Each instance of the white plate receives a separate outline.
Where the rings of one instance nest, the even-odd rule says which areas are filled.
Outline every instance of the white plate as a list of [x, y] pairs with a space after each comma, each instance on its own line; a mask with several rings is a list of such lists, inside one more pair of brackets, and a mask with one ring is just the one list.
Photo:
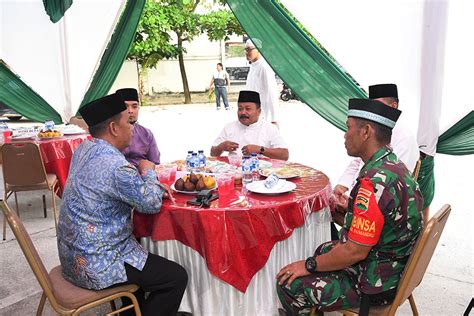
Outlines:
[[272, 167], [272, 163], [268, 161], [264, 160], [259, 160], [259, 168], [262, 169], [266, 169]]
[[266, 180], [260, 180], [262, 181], [258, 181], [252, 182], [246, 185], [247, 190], [255, 193], [264, 194], [274, 195], [275, 194], [280, 194], [292, 191], [296, 188], [296, 184], [292, 182], [284, 180], [279, 180], [278, 184], [274, 187], [270, 189], [266, 188], [264, 184]]
[[63, 135], [74, 135], [85, 134], [85, 131], [63, 131]]
[[275, 174], [281, 179], [289, 179], [301, 176], [301, 171], [297, 169], [290, 167], [282, 167], [280, 168], [269, 168], [262, 170], [259, 171], [260, 175], [266, 177], [273, 173], [277, 173]]
[[21, 134], [16, 136], [11, 136], [11, 139], [14, 140], [25, 140], [32, 139], [36, 136], [29, 134], [31, 135], [25, 134]]
[[[173, 191], [178, 192], [183, 194], [194, 195], [195, 195], [201, 192], [202, 191], [185, 191], [177, 190], [175, 187], [174, 182], [170, 187]], [[211, 191], [216, 190], [218, 186], [217, 187], [217, 182], [215, 186], [212, 190], [211, 188]], [[205, 191], [204, 189], [203, 191]]]

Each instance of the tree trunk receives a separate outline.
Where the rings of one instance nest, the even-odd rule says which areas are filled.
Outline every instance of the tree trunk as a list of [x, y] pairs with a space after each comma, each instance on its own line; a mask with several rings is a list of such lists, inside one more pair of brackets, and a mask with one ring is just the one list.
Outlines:
[[140, 104], [143, 102], [144, 94], [144, 87], [143, 78], [137, 58], [136, 60], [135, 58], [137, 71], [138, 77], [138, 89]]
[[190, 104], [191, 102], [191, 96], [190, 94], [188, 81], [184, 64], [184, 59], [182, 51], [182, 44], [183, 42], [180, 34], [177, 34], [178, 39], [178, 43], [179, 55], [178, 55], [180, 71], [182, 80], [184, 94], [185, 96], [185, 104]]

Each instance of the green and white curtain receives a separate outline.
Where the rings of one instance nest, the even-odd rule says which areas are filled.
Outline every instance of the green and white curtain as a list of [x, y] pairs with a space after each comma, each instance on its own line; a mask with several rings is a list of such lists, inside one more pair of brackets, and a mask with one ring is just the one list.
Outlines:
[[[50, 0], [26, 0], [22, 1], [0, 1], [0, 58], [4, 65], [0, 69], [0, 101], [32, 120], [42, 121], [47, 117], [56, 121], [66, 122], [75, 115], [81, 104], [107, 94], [119, 71], [132, 42], [145, 0], [103, 0], [99, 1], [87, 0], [64, 1]], [[7, 88], [15, 84], [18, 90], [12, 91]], [[31, 102], [26, 102], [18, 96], [22, 94]], [[36, 107], [42, 109], [41, 115], [35, 112]]]

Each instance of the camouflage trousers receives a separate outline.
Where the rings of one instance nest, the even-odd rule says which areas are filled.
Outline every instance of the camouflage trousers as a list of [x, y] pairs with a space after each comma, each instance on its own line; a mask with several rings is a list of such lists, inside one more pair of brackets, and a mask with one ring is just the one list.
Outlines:
[[[358, 273], [357, 268], [352, 267], [341, 270], [329, 272], [320, 272], [294, 280], [290, 287], [285, 284], [279, 285], [277, 282], [277, 292], [280, 300], [288, 315], [309, 315], [310, 309], [314, 306], [317, 310], [324, 311], [331, 311], [351, 307], [358, 307], [360, 304], [360, 292], [357, 287], [358, 283], [357, 279]], [[339, 241], [332, 241], [321, 244], [315, 251], [315, 255], [319, 255], [327, 252]]]

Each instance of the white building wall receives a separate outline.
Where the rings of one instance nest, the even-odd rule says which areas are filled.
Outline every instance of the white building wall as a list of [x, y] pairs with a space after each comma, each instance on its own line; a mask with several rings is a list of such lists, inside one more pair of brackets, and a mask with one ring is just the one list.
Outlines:
[[[216, 63], [223, 62], [225, 67], [225, 49], [223, 41], [210, 42], [205, 34], [195, 38], [191, 43], [184, 43], [188, 53], [184, 54], [184, 61], [189, 87], [192, 92], [205, 91], [208, 87], [213, 74], [216, 70]], [[158, 92], [182, 92], [183, 88], [178, 59], [172, 59], [170, 60], [162, 60], [158, 62], [156, 69], [149, 69], [144, 82], [145, 93], [150, 94]], [[119, 74], [111, 90], [111, 92], [124, 87], [138, 87], [138, 79], [135, 61], [125, 61]], [[233, 41], [241, 41], [242, 37], [231, 37]]]

